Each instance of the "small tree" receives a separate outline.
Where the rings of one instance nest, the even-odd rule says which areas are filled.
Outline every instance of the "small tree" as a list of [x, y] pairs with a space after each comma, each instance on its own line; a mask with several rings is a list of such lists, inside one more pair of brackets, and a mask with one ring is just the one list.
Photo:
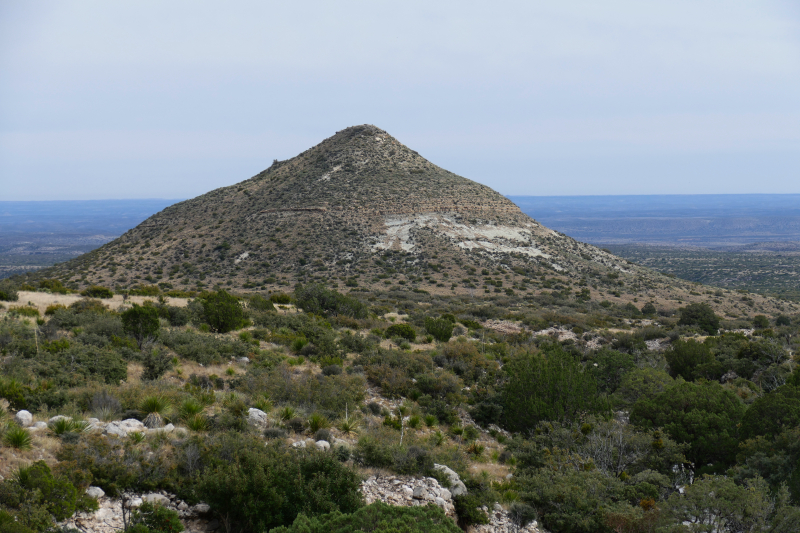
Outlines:
[[122, 320], [124, 330], [135, 339], [140, 349], [148, 342], [153, 340], [157, 337], [160, 327], [158, 311], [155, 307], [144, 307], [134, 303], [132, 308], [122, 313]]
[[114, 294], [111, 290], [106, 287], [95, 285], [93, 285], [81, 292], [81, 295], [88, 297], [95, 298], [105, 299], [112, 298]]
[[18, 301], [18, 294], [15, 286], [9, 279], [0, 280], [0, 301]]
[[242, 327], [245, 320], [245, 313], [241, 304], [237, 298], [224, 290], [220, 290], [205, 297], [202, 301], [204, 319], [214, 332], [225, 333]]
[[679, 309], [680, 314], [679, 325], [697, 326], [710, 335], [716, 335], [718, 331], [720, 323], [719, 318], [708, 304], [704, 303], [694, 303]]
[[430, 317], [425, 317], [424, 324], [425, 330], [437, 340], [441, 342], [448, 342], [451, 338], [454, 327], [454, 323], [444, 318], [435, 319]]
[[416, 337], [416, 333], [412, 327], [408, 324], [393, 324], [387, 328], [385, 337], [390, 338], [400, 337], [407, 340], [411, 342], [415, 341]]

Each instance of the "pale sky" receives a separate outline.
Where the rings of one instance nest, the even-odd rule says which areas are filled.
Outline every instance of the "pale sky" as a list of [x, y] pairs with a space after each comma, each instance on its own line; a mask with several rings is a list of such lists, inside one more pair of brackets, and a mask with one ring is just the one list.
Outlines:
[[800, 193], [800, 3], [765, 0], [557, 1], [256, 1], [0, 0], [0, 200], [139, 198], [187, 198], [246, 179], [278, 160], [290, 158], [347, 126], [366, 123], [377, 125], [437, 165], [511, 195], [554, 195], [704, 193]]

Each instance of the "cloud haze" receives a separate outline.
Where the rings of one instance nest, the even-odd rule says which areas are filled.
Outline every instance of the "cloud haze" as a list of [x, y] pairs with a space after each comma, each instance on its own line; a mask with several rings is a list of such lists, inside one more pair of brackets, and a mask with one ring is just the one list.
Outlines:
[[586, 2], [365, 2], [45, 1], [16, 2], [0, 0], [0, 195], [1, 200], [188, 197], [247, 178], [277, 159], [289, 158], [347, 126], [369, 122], [384, 129], [435, 163], [510, 195], [800, 192], [800, 13], [795, 2], [762, 1]]

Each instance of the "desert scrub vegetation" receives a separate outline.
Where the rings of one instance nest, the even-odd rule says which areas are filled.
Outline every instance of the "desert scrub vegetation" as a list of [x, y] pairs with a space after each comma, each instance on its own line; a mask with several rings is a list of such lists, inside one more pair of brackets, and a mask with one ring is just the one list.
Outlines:
[[[108, 492], [168, 490], [188, 501], [204, 501], [232, 529], [305, 527], [309, 524], [350, 523], [385, 512], [359, 502], [358, 481], [373, 468], [404, 475], [436, 477], [444, 486], [451, 482], [432, 465], [446, 465], [459, 474], [469, 493], [455, 501], [462, 525], [483, 521], [482, 505], [511, 505], [522, 521], [535, 517], [552, 532], [632, 530], [675, 524], [684, 503], [673, 487], [701, 482], [726, 490], [730, 505], [746, 509], [773, 497], [775, 513], [763, 518], [769, 524], [788, 523], [800, 500], [797, 483], [800, 370], [792, 354], [800, 348], [798, 316], [720, 321], [716, 335], [709, 335], [697, 324], [678, 324], [682, 315], [646, 317], [627, 306], [553, 296], [553, 304], [504, 294], [478, 299], [397, 291], [356, 293], [367, 314], [354, 314], [332, 288], [313, 288], [286, 296], [299, 306], [276, 310], [270, 297], [222, 297], [242, 308], [235, 330], [212, 331], [203, 306], [212, 293], [201, 294], [185, 308], [174, 308], [161, 299], [113, 311], [99, 299], [85, 298], [38, 318], [3, 312], [0, 322], [0, 394], [12, 412], [27, 408], [40, 421], [58, 415], [47, 434], [58, 434], [55, 473]], [[83, 430], [79, 421], [91, 416], [106, 422], [135, 418], [160, 431], [131, 432], [124, 437]], [[3, 422], [2, 450], [17, 450], [4, 438], [11, 430], [25, 432], [35, 453], [39, 436], [10, 422]], [[427, 327], [434, 321], [448, 333], [437, 340]], [[692, 506], [712, 505], [694, 490]], [[397, 345], [427, 336], [427, 343], [401, 348]], [[316, 450], [317, 439], [329, 442], [329, 451]], [[2, 511], [17, 517], [18, 508], [6, 506]], [[403, 513], [384, 517], [404, 523]]]

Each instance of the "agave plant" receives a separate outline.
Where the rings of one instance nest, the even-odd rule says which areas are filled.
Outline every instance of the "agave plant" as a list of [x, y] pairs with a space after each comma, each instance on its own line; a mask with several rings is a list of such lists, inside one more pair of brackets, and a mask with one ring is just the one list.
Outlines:
[[268, 414], [273, 408], [271, 401], [267, 398], [261, 398], [254, 403], [254, 407]]
[[199, 414], [203, 411], [204, 407], [199, 401], [193, 398], [188, 398], [181, 403], [179, 410], [179, 415], [181, 419], [186, 420]]
[[282, 421], [287, 421], [292, 419], [296, 417], [297, 413], [295, 409], [290, 406], [284, 406], [279, 412], [279, 419]]
[[330, 422], [327, 417], [319, 413], [315, 413], [310, 416], [308, 420], [308, 424], [309, 430], [313, 433], [315, 433], [321, 429], [324, 429], [330, 427]]
[[210, 426], [210, 423], [208, 419], [204, 414], [200, 413], [195, 414], [190, 416], [185, 419], [186, 426], [193, 431], [199, 432], [208, 430]]
[[171, 407], [170, 402], [165, 398], [161, 396], [149, 396], [144, 399], [139, 409], [145, 417], [142, 423], [149, 428], [158, 428], [163, 427], [166, 415]]
[[62, 417], [50, 423], [49, 426], [50, 431], [55, 435], [60, 436], [70, 433], [81, 433], [88, 430], [89, 425], [86, 421], [75, 420], [66, 417]]
[[128, 432], [128, 437], [133, 443], [138, 444], [144, 441], [145, 439], [145, 434], [141, 432], [130, 432], [129, 434]]
[[343, 434], [348, 435], [358, 433], [360, 426], [360, 419], [353, 416], [346, 416], [340, 420], [337, 427]]
[[32, 439], [30, 434], [27, 429], [15, 425], [13, 425], [8, 428], [3, 436], [3, 443], [7, 446], [21, 450], [26, 450], [31, 448], [32, 444]]

